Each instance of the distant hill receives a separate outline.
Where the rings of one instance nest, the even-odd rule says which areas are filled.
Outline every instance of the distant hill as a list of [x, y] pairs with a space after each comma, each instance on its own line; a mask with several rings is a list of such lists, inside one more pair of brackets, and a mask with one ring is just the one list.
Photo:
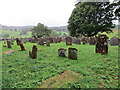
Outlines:
[[32, 26], [9, 26], [1, 25], [0, 23], [0, 30], [14, 30], [12, 31], [17, 30], [24, 30], [29, 31], [34, 27]]
[[[13, 30], [11, 31], [18, 30], [24, 30], [29, 31], [34, 27], [32, 26], [9, 26], [1, 25], [0, 23], [0, 30]], [[47, 27], [52, 30], [59, 31], [68, 32], [67, 26], [57, 26], [59, 27], [55, 26], [57, 27]], [[112, 30], [118, 30], [119, 29], [120, 31], [120, 25], [116, 25], [116, 27]]]

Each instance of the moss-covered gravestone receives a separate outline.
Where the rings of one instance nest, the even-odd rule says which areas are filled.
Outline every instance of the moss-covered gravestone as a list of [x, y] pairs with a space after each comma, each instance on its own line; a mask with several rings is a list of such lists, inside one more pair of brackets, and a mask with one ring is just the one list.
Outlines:
[[105, 35], [99, 35], [97, 38], [96, 49], [96, 53], [107, 54], [108, 54], [108, 42], [107, 41], [108, 37]]
[[58, 56], [61, 57], [66, 57], [66, 49], [62, 48], [61, 48], [59, 49], [58, 50]]
[[7, 44], [8, 48], [13, 48], [11, 46], [11, 42], [9, 41], [7, 41]]
[[46, 46], [49, 47], [50, 47], [50, 41], [48, 39], [46, 42]]
[[32, 53], [31, 51], [29, 51], [29, 55], [32, 59], [36, 59], [37, 57], [37, 47], [34, 45], [32, 49]]
[[20, 45], [21, 51], [25, 51], [25, 48], [23, 44], [21, 43]]
[[77, 51], [79, 51], [75, 48], [69, 48], [68, 51], [68, 58], [73, 60], [77, 60]]
[[66, 45], [72, 45], [72, 39], [69, 35], [67, 38], [66, 36]]

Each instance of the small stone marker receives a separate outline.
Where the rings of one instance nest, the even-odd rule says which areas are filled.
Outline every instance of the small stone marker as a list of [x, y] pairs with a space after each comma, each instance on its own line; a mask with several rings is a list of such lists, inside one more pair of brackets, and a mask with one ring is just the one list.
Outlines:
[[7, 44], [8, 48], [13, 48], [11, 46], [11, 42], [9, 41], [7, 41]]
[[61, 57], [66, 57], [66, 49], [62, 48], [61, 48], [59, 49], [58, 50], [58, 56]]
[[36, 59], [37, 57], [37, 47], [34, 45], [32, 49], [32, 53], [31, 51], [29, 51], [29, 55], [32, 59]]
[[46, 46], [50, 47], [50, 41], [48, 39], [46, 42]]
[[25, 49], [22, 43], [20, 45], [21, 51], [25, 51]]
[[77, 51], [79, 51], [75, 48], [69, 48], [68, 51], [68, 58], [73, 60], [77, 60]]

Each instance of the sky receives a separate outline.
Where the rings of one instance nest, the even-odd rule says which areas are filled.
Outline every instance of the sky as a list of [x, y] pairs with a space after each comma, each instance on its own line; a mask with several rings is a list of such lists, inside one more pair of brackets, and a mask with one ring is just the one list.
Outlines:
[[63, 26], [67, 25], [68, 20], [71, 14], [73, 9], [74, 9], [75, 1], [77, 0], [0, 0], [0, 12], [1, 10], [0, 19], [0, 24], [10, 26], [22, 26], [31, 25], [33, 26], [38, 24], [36, 23], [41, 23], [45, 24], [45, 25], [50, 27], [51, 26]]
[[71, 14], [74, 7], [75, 1], [77, 0], [0, 0], [0, 2], [3, 2], [0, 5], [0, 9], [1, 9], [0, 11], [2, 11], [0, 17], [0, 24], [4, 25], [13, 26], [18, 26], [31, 25], [35, 25], [40, 22], [41, 23], [43, 23], [48, 26], [62, 26], [67, 25], [67, 22]]

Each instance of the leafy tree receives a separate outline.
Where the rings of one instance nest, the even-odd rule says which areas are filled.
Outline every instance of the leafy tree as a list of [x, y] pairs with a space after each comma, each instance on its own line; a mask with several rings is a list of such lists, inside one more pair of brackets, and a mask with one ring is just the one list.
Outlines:
[[53, 31], [52, 31], [50, 36], [55, 37], [61, 36], [63, 34], [61, 32]]
[[11, 36], [9, 34], [5, 34], [4, 33], [3, 38], [7, 39], [7, 38]]
[[69, 17], [68, 25], [69, 26], [67, 26], [71, 36], [77, 36], [81, 34], [84, 36], [93, 36], [98, 34], [98, 32], [104, 32], [109, 33], [107, 32], [112, 32], [111, 28], [112, 28], [116, 27], [113, 24], [112, 20], [116, 19], [115, 18], [114, 13], [113, 13], [115, 8], [114, 6], [109, 3], [111, 2], [79, 2], [76, 6], [72, 13], [70, 19]]
[[31, 31], [32, 31], [32, 37], [37, 37], [37, 38], [45, 36], [49, 36], [51, 32], [52, 31], [48, 29], [44, 24], [38, 23], [37, 26], [34, 26]]

